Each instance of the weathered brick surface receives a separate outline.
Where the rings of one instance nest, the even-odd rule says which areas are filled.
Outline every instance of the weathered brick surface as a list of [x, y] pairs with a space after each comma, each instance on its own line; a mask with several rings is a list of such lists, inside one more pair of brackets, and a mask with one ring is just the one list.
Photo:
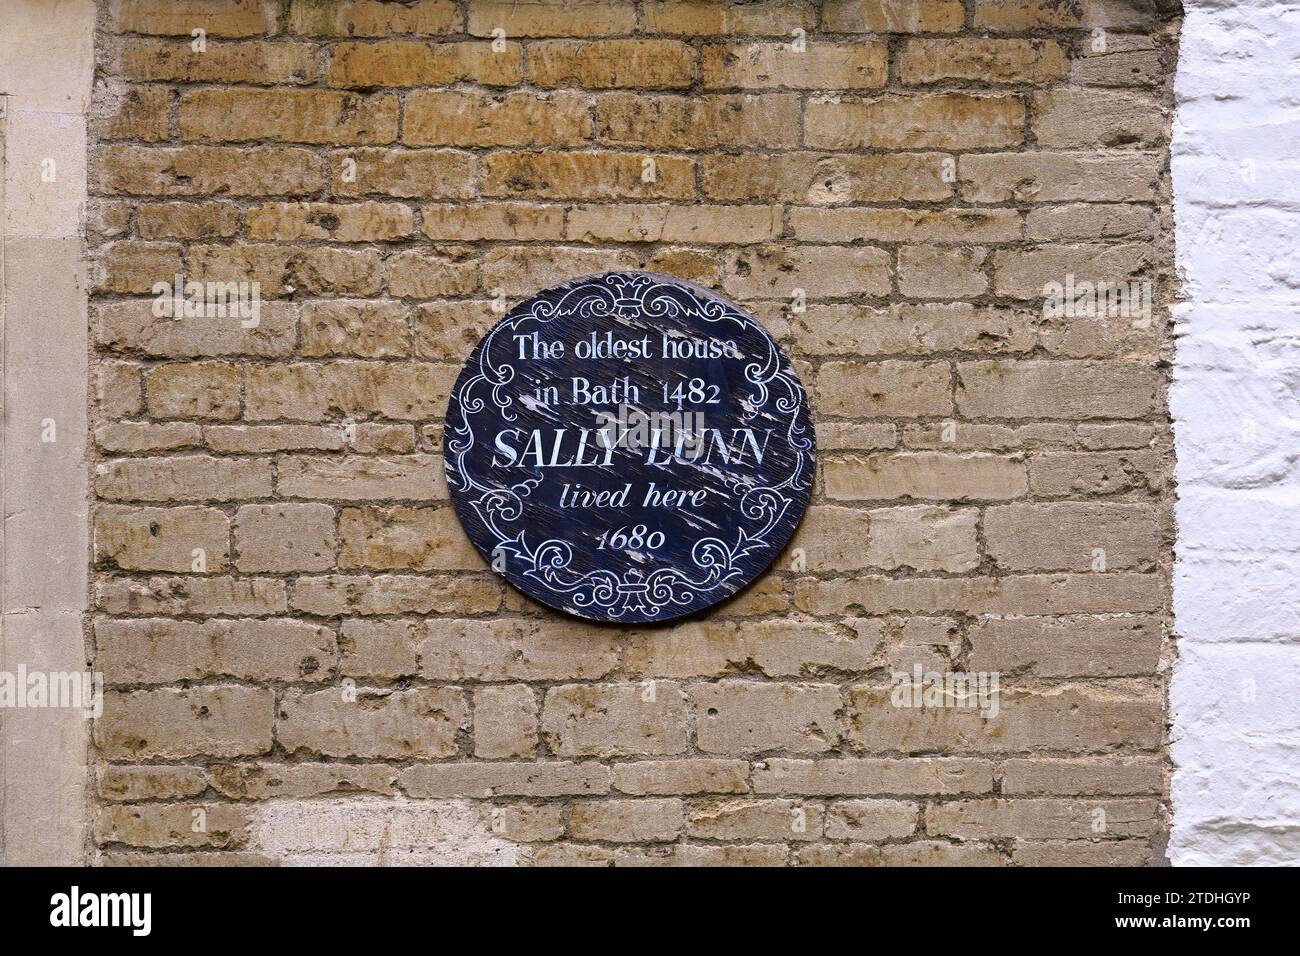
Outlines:
[[[465, 818], [527, 865], [1152, 865], [1165, 846], [1172, 468], [1166, 397], [1173, 290], [1167, 163], [1177, 31], [1130, 0], [141, 0], [101, 0], [86, 228], [92, 343], [93, 606], [86, 651], [109, 686], [95, 730], [100, 858], [110, 862], [271, 863], [258, 822], [281, 800], [472, 806]], [[441, 461], [442, 419], [458, 369], [505, 305], [574, 276], [633, 267], [668, 273], [720, 290], [760, 317], [795, 361], [814, 410], [820, 460], [811, 509], [772, 571], [706, 616], [663, 628], [604, 628], [559, 618], [505, 586], [468, 542], [451, 506]], [[157, 316], [154, 287], [181, 281], [259, 284], [259, 315]], [[1141, 313], [1045, 309], [1050, 284], [1152, 283]], [[900, 707], [895, 684], [921, 675], [998, 675], [997, 713], [982, 713], [954, 690]], [[208, 813], [206, 833], [190, 829], [192, 809]]]

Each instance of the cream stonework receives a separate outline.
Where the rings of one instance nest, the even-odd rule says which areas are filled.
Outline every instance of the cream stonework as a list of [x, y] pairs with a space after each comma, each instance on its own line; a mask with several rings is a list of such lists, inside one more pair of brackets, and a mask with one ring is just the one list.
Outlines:
[[[1172, 660], [1173, 446], [1167, 402], [1174, 281], [1169, 162], [1179, 11], [1134, 0], [801, 0], [732, 4], [702, 0], [205, 0], [106, 0], [98, 7], [85, 226], [90, 278], [92, 563], [87, 655], [110, 685], [94, 730], [87, 858], [103, 863], [446, 863], [642, 865], [1151, 865], [1163, 862], [1170, 826], [1168, 675]], [[506, 588], [469, 545], [450, 506], [441, 463], [441, 420], [459, 367], [500, 306], [576, 275], [628, 268], [665, 272], [717, 289], [757, 315], [793, 358], [814, 404], [820, 467], [812, 507], [789, 549], [754, 586], [700, 618], [662, 628], [607, 628], [561, 618]], [[152, 289], [180, 275], [189, 281], [260, 284], [260, 317], [157, 318]], [[983, 712], [952, 697], [900, 707], [890, 679], [912, 672], [998, 675], [998, 708]], [[1045, 285], [1149, 282], [1149, 315], [1044, 311]]]

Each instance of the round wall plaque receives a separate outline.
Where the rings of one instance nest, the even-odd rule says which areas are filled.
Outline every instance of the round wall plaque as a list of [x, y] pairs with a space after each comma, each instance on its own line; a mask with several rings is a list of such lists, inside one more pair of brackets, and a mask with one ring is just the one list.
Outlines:
[[709, 607], [738, 591], [766, 569], [788, 542], [808, 506], [814, 472], [814, 435], [803, 388], [785, 355], [757, 321], [717, 295], [682, 281], [647, 273], [623, 272], [576, 280], [540, 293], [516, 307], [480, 340], [456, 382], [447, 412], [444, 445], [447, 479], [458, 516], [474, 545], [513, 586], [546, 605], [592, 620], [627, 623], [670, 620]]

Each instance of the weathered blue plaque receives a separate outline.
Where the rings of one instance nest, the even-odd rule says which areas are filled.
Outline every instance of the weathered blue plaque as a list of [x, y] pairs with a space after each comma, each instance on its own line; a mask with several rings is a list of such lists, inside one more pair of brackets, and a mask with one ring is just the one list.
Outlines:
[[592, 620], [627, 623], [669, 620], [707, 608], [741, 589], [766, 569], [790, 539], [806, 509], [813, 483], [815, 442], [803, 387], [778, 345], [753, 318], [708, 290], [669, 278], [637, 271], [576, 280], [541, 293], [515, 308], [480, 340], [455, 384], [447, 414], [444, 444], [447, 477], [456, 511], [473, 544], [512, 585], [546, 605]]

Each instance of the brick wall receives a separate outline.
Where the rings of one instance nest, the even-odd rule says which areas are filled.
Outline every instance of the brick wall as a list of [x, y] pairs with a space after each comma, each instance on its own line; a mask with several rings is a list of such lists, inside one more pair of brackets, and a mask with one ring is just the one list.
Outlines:
[[[93, 734], [98, 754], [95, 839], [105, 861], [281, 862], [1146, 864], [1162, 859], [1167, 827], [1166, 668], [1173, 655], [1168, 606], [1173, 462], [1165, 399], [1172, 269], [1167, 155], [1177, 22], [1145, 3], [1030, 0], [837, 0], [732, 4], [694, 0], [326, 2], [118, 0], [101, 9], [90, 164], [95, 446], [92, 658], [111, 688]], [[813, 504], [788, 553], [747, 592], [696, 621], [639, 632], [566, 620], [508, 590], [474, 553], [450, 508], [441, 471], [440, 420], [461, 361], [506, 303], [576, 275], [644, 267], [714, 287], [760, 317], [795, 359], [814, 404], [821, 467]], [[152, 287], [179, 274], [194, 282], [260, 282], [261, 319], [155, 317]], [[1068, 281], [1155, 283], [1152, 317], [1044, 314], [1044, 286]], [[942, 698], [900, 708], [891, 682], [918, 665], [924, 673], [998, 674], [997, 716]]]

